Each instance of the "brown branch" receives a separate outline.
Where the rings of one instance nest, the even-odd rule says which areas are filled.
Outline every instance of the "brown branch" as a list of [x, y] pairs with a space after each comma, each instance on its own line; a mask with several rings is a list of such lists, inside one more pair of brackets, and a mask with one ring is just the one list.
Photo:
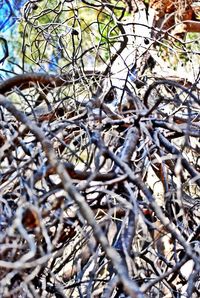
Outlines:
[[188, 32], [200, 32], [200, 21], [191, 21], [193, 20], [184, 22], [185, 27], [185, 31]]
[[84, 76], [85, 77], [81, 76], [81, 73], [60, 75], [50, 75], [46, 73], [29, 73], [17, 75], [4, 81], [0, 83], [0, 94], [6, 94], [6, 93], [11, 91], [16, 87], [21, 90], [32, 87], [37, 83], [41, 85], [46, 87], [53, 88], [61, 86], [66, 86], [75, 83], [79, 82], [85, 78], [92, 78], [100, 74], [98, 73], [100, 72], [90, 71], [85, 71]]
[[[68, 173], [71, 179], [80, 180], [85, 180], [89, 178], [93, 173], [89, 171], [85, 171], [75, 170], [73, 164], [65, 162], [63, 165]], [[56, 168], [49, 165], [47, 165], [45, 174], [42, 172], [37, 172], [34, 177], [34, 181], [35, 183], [40, 180], [43, 176], [48, 177], [49, 175], [53, 175], [56, 174]], [[93, 181], [102, 181], [107, 182], [112, 179], [114, 179], [117, 177], [115, 173], [113, 172], [102, 174], [104, 173], [97, 173], [94, 178]]]

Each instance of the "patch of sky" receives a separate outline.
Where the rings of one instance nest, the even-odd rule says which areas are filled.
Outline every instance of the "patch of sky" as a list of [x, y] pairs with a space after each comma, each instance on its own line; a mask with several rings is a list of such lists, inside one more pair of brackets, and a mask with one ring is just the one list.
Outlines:
[[21, 10], [24, 5], [29, 1], [27, 0], [0, 0], [0, 78], [4, 77], [6, 72], [8, 75], [11, 70], [12, 72], [12, 68], [10, 64], [7, 60], [8, 57], [12, 57], [14, 52], [14, 40], [13, 42], [9, 42], [11, 38], [11, 36], [16, 30], [17, 24], [18, 26], [17, 20], [20, 18], [21, 14]]

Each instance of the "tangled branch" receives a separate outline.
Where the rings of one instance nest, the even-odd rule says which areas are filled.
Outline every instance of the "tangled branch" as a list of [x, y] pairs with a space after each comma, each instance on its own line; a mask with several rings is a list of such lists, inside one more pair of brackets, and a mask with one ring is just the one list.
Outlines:
[[[51, 1], [48, 8], [44, 9], [44, 1], [34, 1], [25, 5], [21, 25], [24, 29], [22, 34], [22, 62], [17, 65], [22, 70], [20, 74], [4, 69], [4, 77], [0, 84], [0, 155], [1, 161], [0, 214], [0, 296], [6, 297], [152, 297], [185, 295], [198, 298], [200, 263], [199, 257], [200, 207], [200, 172], [199, 153], [200, 123], [199, 76], [193, 64], [193, 79], [165, 75], [170, 68], [170, 57], [165, 70], [160, 65], [159, 55], [155, 53], [160, 51], [164, 63], [166, 51], [173, 51], [177, 56], [183, 54], [196, 60], [195, 51], [191, 51], [184, 42], [166, 33], [155, 40], [155, 32], [159, 32], [157, 27], [141, 24], [147, 30], [144, 36], [138, 36], [137, 25], [130, 14], [127, 19], [125, 2], [98, 1]], [[10, 57], [9, 63], [14, 67], [16, 62]], [[143, 67], [138, 69], [139, 61]]]

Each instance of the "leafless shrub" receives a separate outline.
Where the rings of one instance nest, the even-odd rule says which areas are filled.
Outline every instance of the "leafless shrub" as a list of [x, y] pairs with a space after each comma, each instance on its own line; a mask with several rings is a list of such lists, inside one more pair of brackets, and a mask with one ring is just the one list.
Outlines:
[[[200, 261], [199, 257], [200, 205], [199, 193], [200, 181], [199, 145], [200, 129], [198, 74], [194, 73], [194, 81], [181, 77], [165, 77], [154, 54], [165, 43], [170, 51], [166, 34], [156, 40], [152, 38], [150, 46], [146, 41], [147, 36], [138, 36], [133, 30], [133, 21], [124, 22], [125, 5], [121, 2], [101, 1], [52, 1], [44, 10], [45, 0], [26, 4], [24, 11], [22, 42], [23, 54], [22, 73], [3, 80], [0, 85], [0, 102], [1, 110], [0, 133], [1, 176], [0, 214], [0, 297], [198, 297]], [[190, 57], [191, 53], [182, 41], [181, 52]], [[174, 38], [171, 48], [178, 53], [178, 46]], [[139, 41], [147, 45], [141, 53]], [[146, 67], [138, 69], [138, 61]], [[151, 27], [154, 34], [158, 29]], [[30, 72], [29, 66], [35, 71]], [[86, 24], [86, 15], [89, 19]]]

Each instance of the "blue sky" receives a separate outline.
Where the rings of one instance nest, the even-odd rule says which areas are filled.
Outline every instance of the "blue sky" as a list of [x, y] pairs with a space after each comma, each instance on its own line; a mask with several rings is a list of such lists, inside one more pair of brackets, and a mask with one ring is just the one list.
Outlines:
[[[12, 56], [13, 50], [13, 44], [12, 44], [8, 42], [12, 29], [12, 32], [16, 29], [17, 21], [20, 16], [20, 12], [23, 5], [29, 0], [0, 0], [0, 68], [7, 69], [9, 70], [9, 63], [7, 62], [7, 58], [11, 56]], [[1, 75], [3, 71], [0, 71]]]

